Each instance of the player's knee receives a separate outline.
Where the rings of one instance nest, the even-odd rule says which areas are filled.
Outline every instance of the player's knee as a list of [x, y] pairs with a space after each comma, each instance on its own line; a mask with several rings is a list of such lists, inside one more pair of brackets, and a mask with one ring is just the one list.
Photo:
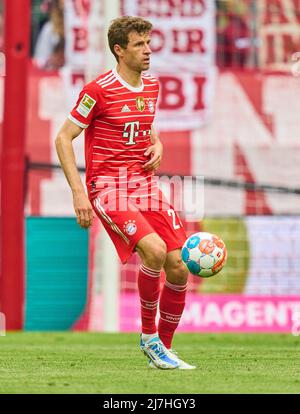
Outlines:
[[166, 259], [167, 250], [165, 242], [161, 239], [159, 238], [150, 246], [145, 255], [145, 265], [150, 267], [153, 268], [157, 268], [162, 267]]
[[178, 260], [177, 262], [173, 263], [171, 267], [168, 269], [167, 274], [173, 279], [169, 282], [180, 285], [184, 285], [187, 283], [189, 272], [187, 268], [182, 261], [183, 260]]

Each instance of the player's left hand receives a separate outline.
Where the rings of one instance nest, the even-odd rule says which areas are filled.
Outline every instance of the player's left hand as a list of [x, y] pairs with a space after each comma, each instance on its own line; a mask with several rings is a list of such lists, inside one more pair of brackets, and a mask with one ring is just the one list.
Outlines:
[[145, 171], [149, 171], [153, 170], [154, 171], [158, 169], [161, 163], [162, 159], [163, 151], [163, 147], [162, 143], [159, 141], [149, 147], [143, 155], [147, 156], [151, 155], [151, 159], [146, 163], [145, 163], [143, 167]]

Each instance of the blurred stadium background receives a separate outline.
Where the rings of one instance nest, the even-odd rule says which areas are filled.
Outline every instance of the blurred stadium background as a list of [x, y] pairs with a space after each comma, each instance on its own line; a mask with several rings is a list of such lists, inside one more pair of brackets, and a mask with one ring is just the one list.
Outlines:
[[[205, 280], [191, 276], [186, 308], [180, 327], [181, 332], [291, 332], [294, 316], [300, 313], [300, 119], [299, 115], [300, 71], [297, 60], [300, 49], [300, 0], [197, 0], [191, 1], [143, 0], [98, 0], [32, 0], [31, 5], [30, 57], [27, 74], [26, 130], [25, 153], [21, 161], [24, 190], [24, 230], [16, 223], [18, 212], [15, 207], [16, 188], [5, 180], [6, 138], [1, 130], [0, 143], [2, 182], [0, 309], [6, 316], [7, 329], [22, 329], [31, 331], [56, 330], [78, 330], [112, 332], [139, 332], [139, 309], [136, 285], [138, 259], [135, 255], [126, 266], [121, 267], [109, 242], [99, 223], [95, 223], [89, 232], [80, 229], [75, 222], [70, 191], [60, 169], [53, 144], [57, 132], [71, 108], [83, 84], [115, 63], [107, 50], [105, 32], [111, 19], [121, 14], [141, 15], [154, 23], [152, 73], [160, 79], [161, 93], [156, 127], [164, 144], [164, 158], [159, 174], [164, 175], [203, 176], [205, 185], [204, 200], [204, 215], [185, 222], [189, 234], [202, 230], [218, 233], [227, 244], [229, 257], [226, 267], [218, 276]], [[6, 43], [4, 38], [7, 12], [13, 2], [1, 0], [0, 32], [1, 64], [0, 93], [1, 100], [0, 123], [6, 110], [4, 96]], [[75, 142], [78, 165], [84, 170], [83, 141], [82, 137]]]

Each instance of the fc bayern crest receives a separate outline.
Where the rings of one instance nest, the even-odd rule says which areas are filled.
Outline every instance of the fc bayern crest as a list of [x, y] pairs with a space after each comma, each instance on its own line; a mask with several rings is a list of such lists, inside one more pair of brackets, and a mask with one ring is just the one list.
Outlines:
[[137, 230], [137, 227], [135, 223], [135, 220], [128, 220], [130, 221], [126, 222], [125, 221], [124, 230], [129, 236], [130, 234], [130, 236], [135, 234]]
[[141, 96], [140, 96], [136, 98], [136, 105], [137, 109], [141, 112], [143, 112], [145, 108], [145, 102], [143, 97]]
[[154, 113], [155, 109], [154, 101], [152, 99], [148, 99], [148, 106], [150, 113]]

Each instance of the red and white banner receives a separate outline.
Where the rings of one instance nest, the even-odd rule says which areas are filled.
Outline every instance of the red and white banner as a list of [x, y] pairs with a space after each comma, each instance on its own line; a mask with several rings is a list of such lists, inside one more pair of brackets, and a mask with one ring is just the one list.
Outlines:
[[172, 2], [129, 0], [122, 0], [122, 15], [139, 16], [151, 21], [153, 25], [151, 47], [153, 52], [151, 62], [150, 72], [159, 78], [161, 87], [159, 109], [156, 120], [159, 130], [188, 130], [197, 129], [206, 123], [211, 112], [215, 80], [215, 6], [213, 1], [205, 0]]
[[65, 11], [64, 18], [66, 42], [65, 47], [65, 54], [66, 64], [74, 69], [80, 70], [84, 71], [86, 54], [88, 49], [88, 19], [90, 12], [90, 1], [86, 2], [73, 0], [65, 0]]
[[[120, 15], [128, 15], [139, 16], [150, 20], [153, 24], [152, 41], [151, 45], [153, 52], [150, 73], [158, 77], [161, 85], [159, 107], [156, 123], [160, 131], [185, 130], [191, 130], [198, 129], [208, 122], [212, 107], [216, 74], [215, 63], [215, 5], [211, 0], [182, 1], [177, 4], [171, 2], [127, 0], [122, 0], [121, 5]], [[84, 79], [95, 77], [104, 69], [104, 41], [107, 35], [103, 32], [104, 24], [104, 11], [99, 2], [93, 2], [89, 0], [65, 0], [66, 65], [62, 72], [69, 97], [69, 101], [74, 101], [83, 84]]]
[[66, 93], [68, 94], [68, 98], [69, 106], [72, 107], [77, 99], [80, 91], [85, 83], [94, 78], [103, 70], [104, 64], [104, 50], [103, 39], [104, 21], [103, 2], [87, 0], [65, 0], [65, 11], [64, 15], [65, 35], [65, 65], [61, 72], [64, 81]]
[[278, 70], [291, 72], [293, 65], [293, 55], [297, 61], [298, 59], [296, 55], [299, 51], [300, 29], [300, 4], [299, 0], [260, 0], [258, 10], [258, 19], [259, 23], [258, 32], [260, 40], [259, 54], [260, 66], [261, 67], [273, 70]]

